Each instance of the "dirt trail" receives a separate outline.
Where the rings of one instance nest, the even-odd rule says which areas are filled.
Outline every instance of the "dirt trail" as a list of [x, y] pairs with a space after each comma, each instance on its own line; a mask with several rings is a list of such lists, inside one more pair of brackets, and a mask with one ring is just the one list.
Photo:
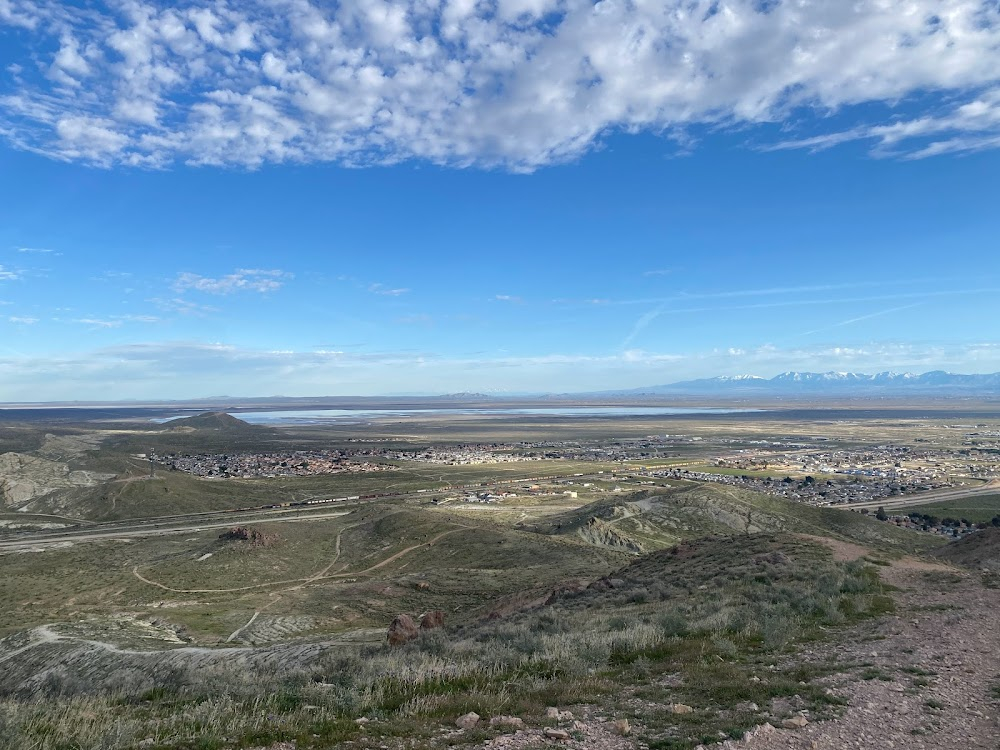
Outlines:
[[[364, 570], [330, 574], [323, 574], [335, 564], [336, 560], [317, 573], [303, 578], [269, 582], [242, 587], [223, 589], [197, 589], [189, 590], [173, 588], [147, 578], [140, 574], [137, 567], [133, 568], [132, 572], [134, 576], [144, 583], [175, 593], [232, 593], [288, 584], [302, 584], [286, 590], [292, 590], [317, 581], [358, 576], [377, 570], [414, 551], [421, 548], [431, 546], [444, 537], [470, 527], [461, 526], [439, 534], [426, 542], [409, 547]], [[337, 555], [339, 559], [339, 534]]]
[[834, 560], [841, 562], [848, 562], [859, 559], [867, 555], [871, 554], [872, 550], [860, 545], [835, 539], [829, 537], [817, 536], [806, 534], [797, 534], [798, 537], [808, 541], [820, 544], [827, 547], [832, 551]]
[[[851, 630], [850, 641], [804, 653], [805, 660], [821, 661], [832, 656], [844, 663], [864, 664], [875, 679], [859, 680], [857, 674], [836, 676], [828, 681], [834, 692], [849, 701], [844, 715], [836, 720], [815, 723], [798, 730], [756, 730], [739, 742], [729, 741], [716, 746], [725, 750], [821, 750], [905, 748], [909, 750], [965, 750], [969, 748], [1000, 749], [1000, 724], [995, 689], [1000, 678], [1000, 590], [984, 586], [980, 574], [908, 557], [882, 569], [883, 580], [896, 588], [897, 615]], [[840, 554], [856, 554], [844, 548]]]

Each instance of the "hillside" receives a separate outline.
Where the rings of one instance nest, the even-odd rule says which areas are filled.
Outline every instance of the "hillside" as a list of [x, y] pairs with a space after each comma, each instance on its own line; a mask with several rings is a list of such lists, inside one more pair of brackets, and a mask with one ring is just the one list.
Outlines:
[[966, 567], [1000, 573], [1000, 528], [991, 527], [965, 537], [937, 550], [933, 554], [937, 557], [948, 562]]
[[[0, 657], [10, 654], [0, 696], [34, 697], [30, 714], [0, 699], [0, 714], [25, 742], [44, 737], [42, 748], [56, 748], [64, 737], [89, 750], [114, 735], [117, 748], [133, 747], [152, 736], [156, 748], [247, 747], [341, 747], [350, 740], [369, 748], [467, 746], [514, 731], [498, 722], [456, 736], [453, 719], [471, 710], [485, 718], [511, 714], [537, 735], [570, 719], [549, 716], [550, 707], [599, 703], [603, 712], [635, 721], [649, 747], [693, 749], [703, 737], [738, 736], [761, 721], [761, 710], [782, 719], [801, 707], [822, 718], [836, 705], [809, 670], [774, 665], [777, 657], [807, 638], [813, 643], [831, 629], [877, 616], [891, 607], [877, 578], [864, 564], [836, 562], [822, 544], [772, 534], [707, 539], [609, 568], [605, 577], [589, 576], [594, 585], [550, 597], [545, 605], [499, 619], [475, 621], [422, 634], [403, 648], [386, 647], [382, 630], [360, 652], [348, 634], [251, 648], [233, 643], [214, 650], [183, 643], [162, 614], [121, 620], [100, 637], [73, 627], [44, 625], [0, 640]], [[366, 599], [381, 598], [403, 586], [398, 570], [392, 580], [365, 587]], [[461, 544], [458, 531], [447, 539], [474, 554], [487, 540], [476, 534]], [[154, 634], [171, 646], [152, 651], [147, 644]], [[570, 747], [634, 747], [634, 744], [582, 743]], [[514, 572], [520, 561], [497, 559], [497, 565]], [[131, 639], [116, 647], [102, 642], [108, 637]], [[202, 715], [221, 716], [226, 724], [202, 721]], [[673, 705], [698, 707], [681, 717]], [[451, 620], [454, 607], [436, 604]], [[391, 520], [392, 531], [412, 518]], [[431, 593], [444, 586], [431, 576]], [[445, 570], [449, 555], [436, 555]], [[82, 729], [74, 718], [88, 716]]]
[[163, 428], [173, 430], [187, 428], [202, 430], [209, 430], [233, 432], [260, 431], [270, 432], [269, 428], [252, 425], [225, 412], [213, 411], [189, 417], [178, 418], [164, 423]]
[[833, 508], [819, 508], [730, 486], [679, 482], [675, 488], [664, 491], [644, 491], [597, 502], [552, 518], [546, 524], [533, 526], [534, 531], [575, 536], [597, 546], [609, 547], [632, 553], [653, 551], [674, 545], [680, 541], [714, 534], [793, 533], [827, 536], [895, 552], [924, 552], [943, 544], [943, 540], [931, 535], [899, 528], [856, 513]]

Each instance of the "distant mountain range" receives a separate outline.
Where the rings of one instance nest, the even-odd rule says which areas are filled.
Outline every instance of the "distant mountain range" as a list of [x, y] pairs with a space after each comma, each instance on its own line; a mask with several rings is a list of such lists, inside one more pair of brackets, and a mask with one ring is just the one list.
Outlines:
[[886, 372], [871, 374], [847, 372], [785, 372], [770, 379], [752, 375], [722, 376], [618, 391], [605, 392], [601, 395], [641, 396], [646, 395], [763, 395], [772, 396], [813, 394], [818, 395], [899, 396], [920, 394], [925, 395], [971, 395], [1000, 394], [1000, 373], [986, 374], [958, 374], [941, 371], [933, 371], [921, 374]]

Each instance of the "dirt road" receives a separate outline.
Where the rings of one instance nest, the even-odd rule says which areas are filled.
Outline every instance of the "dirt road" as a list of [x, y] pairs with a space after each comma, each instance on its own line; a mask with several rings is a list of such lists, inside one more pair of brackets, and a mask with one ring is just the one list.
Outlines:
[[805, 654], [807, 660], [821, 661], [833, 655], [839, 662], [866, 665], [862, 680], [857, 673], [832, 677], [829, 687], [849, 702], [844, 715], [836, 720], [813, 723], [799, 730], [760, 728], [741, 741], [729, 741], [716, 746], [724, 750], [841, 750], [845, 748], [927, 750], [1000, 749], [1000, 725], [996, 690], [1000, 676], [1000, 590], [986, 587], [978, 574], [905, 558], [882, 571], [886, 582], [896, 587], [897, 615], [853, 630], [846, 642], [829, 649], [821, 646]]

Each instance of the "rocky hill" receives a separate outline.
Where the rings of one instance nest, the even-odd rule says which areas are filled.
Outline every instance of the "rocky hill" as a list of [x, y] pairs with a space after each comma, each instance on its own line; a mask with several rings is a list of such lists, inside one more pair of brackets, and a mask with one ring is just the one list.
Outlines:
[[165, 428], [172, 429], [191, 428], [195, 429], [223, 431], [247, 431], [265, 429], [252, 425], [225, 412], [214, 411], [172, 420], [164, 424]]

